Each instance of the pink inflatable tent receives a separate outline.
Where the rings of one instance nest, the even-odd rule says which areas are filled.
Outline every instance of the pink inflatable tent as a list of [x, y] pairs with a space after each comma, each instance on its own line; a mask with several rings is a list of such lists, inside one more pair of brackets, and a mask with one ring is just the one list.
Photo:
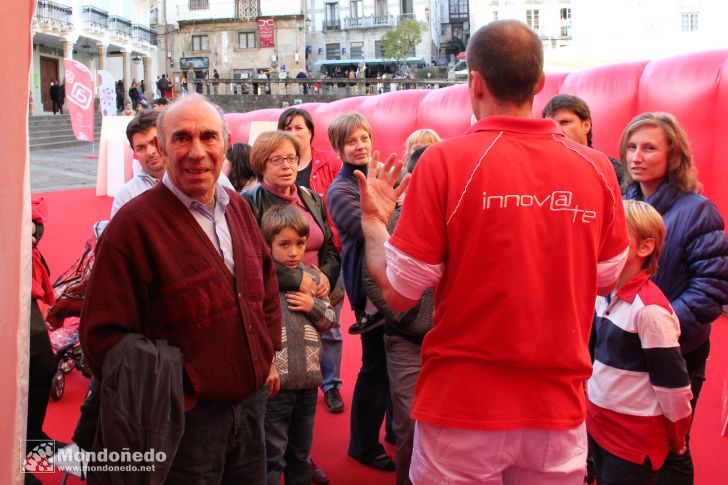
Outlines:
[[[723, 143], [721, 133], [728, 133], [728, 119], [723, 119], [721, 112], [728, 115], [728, 55], [726, 50], [690, 54], [656, 61], [617, 64], [566, 74], [548, 74], [544, 88], [536, 97], [533, 108], [534, 116], [539, 116], [543, 107], [553, 95], [569, 93], [585, 99], [590, 106], [593, 118], [593, 146], [618, 159], [618, 145], [624, 127], [635, 115], [647, 111], [667, 111], [676, 115], [688, 132], [699, 171], [699, 178], [704, 184], [704, 194], [716, 203], [725, 218], [728, 214], [728, 191], [721, 188], [728, 175], [728, 143]], [[415, 90], [394, 92], [371, 97], [354, 97], [326, 104], [314, 103], [298, 105], [311, 113], [316, 127], [314, 145], [320, 148], [330, 149], [326, 133], [329, 122], [338, 114], [350, 111], [360, 111], [372, 124], [374, 147], [386, 155], [392, 152], [402, 153], [405, 139], [412, 131], [422, 128], [432, 128], [445, 138], [464, 133], [470, 123], [471, 111], [466, 85], [460, 85], [438, 90]], [[277, 120], [282, 109], [268, 109], [226, 115], [234, 142], [248, 141], [251, 121]]]

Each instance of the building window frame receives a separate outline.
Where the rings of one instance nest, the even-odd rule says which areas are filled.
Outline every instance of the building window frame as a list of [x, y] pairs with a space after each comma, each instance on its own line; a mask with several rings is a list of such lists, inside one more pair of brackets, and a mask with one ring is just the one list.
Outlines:
[[191, 35], [191, 50], [194, 52], [200, 52], [209, 51], [209, 37], [206, 33], [202, 35]]
[[195, 10], [208, 10], [209, 8], [209, 0], [189, 0], [188, 2], [188, 6], [190, 11]]
[[364, 59], [364, 42], [350, 42], [350, 55], [351, 59]]
[[533, 31], [540, 34], [540, 13], [539, 9], [526, 9], [526, 22]]
[[326, 43], [326, 60], [341, 60], [341, 50], [340, 43]]
[[361, 0], [350, 0], [349, 5], [349, 10], [350, 18], [354, 19], [357, 18], [363, 17], [363, 9]]
[[693, 32], [698, 31], [699, 27], [699, 12], [686, 12], [681, 14], [681, 32]]
[[237, 42], [238, 48], [243, 49], [249, 49], [258, 48], [258, 42], [256, 32], [252, 31], [239, 31], [237, 37]]

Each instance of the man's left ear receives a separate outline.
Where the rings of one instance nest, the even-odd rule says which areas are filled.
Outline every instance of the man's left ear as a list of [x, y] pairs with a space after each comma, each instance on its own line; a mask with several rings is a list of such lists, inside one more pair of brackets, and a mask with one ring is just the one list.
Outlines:
[[232, 146], [232, 140], [231, 133], [228, 133], [226, 139], [226, 141], [225, 150], [227, 154], [227, 150]]
[[542, 72], [539, 80], [536, 86], [536, 88], [534, 94], [537, 94], [541, 92], [545, 85], [545, 73]]
[[648, 238], [639, 242], [639, 245], [637, 251], [637, 256], [645, 258], [652, 254], [655, 248], [655, 240], [652, 238]]
[[592, 123], [591, 119], [587, 119], [582, 122], [585, 130], [585, 133], [590, 133], [591, 131]]
[[483, 79], [478, 71], [469, 71], [468, 78], [468, 83], [469, 87], [472, 91], [474, 97], [479, 99], [482, 95], [483, 89], [485, 84]]

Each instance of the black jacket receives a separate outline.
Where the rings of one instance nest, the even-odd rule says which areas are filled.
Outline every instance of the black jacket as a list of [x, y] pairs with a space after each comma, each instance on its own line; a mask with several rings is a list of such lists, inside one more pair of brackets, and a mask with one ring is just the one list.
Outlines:
[[[306, 209], [312, 216], [324, 234], [324, 242], [318, 253], [319, 269], [328, 277], [332, 290], [335, 286], [340, 273], [341, 261], [333, 240], [333, 233], [328, 223], [326, 208], [322, 197], [313, 192], [301, 187], [297, 187], [298, 195]], [[252, 211], [260, 225], [264, 211], [276, 205], [285, 205], [290, 203], [265, 189], [262, 185], [241, 193], [251, 207]], [[301, 283], [302, 273], [299, 269], [295, 281], [291, 282], [293, 289], [297, 289]]]

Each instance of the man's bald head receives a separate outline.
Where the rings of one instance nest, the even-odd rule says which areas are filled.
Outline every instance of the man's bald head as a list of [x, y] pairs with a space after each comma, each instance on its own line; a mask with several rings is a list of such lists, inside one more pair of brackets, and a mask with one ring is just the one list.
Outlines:
[[470, 71], [477, 71], [484, 79], [488, 89], [495, 98], [501, 101], [520, 104], [531, 100], [536, 93], [543, 73], [543, 47], [536, 33], [525, 24], [515, 20], [493, 21], [482, 27], [471, 36], [467, 48], [467, 63]]
[[203, 103], [211, 107], [219, 114], [224, 140], [226, 140], [226, 147], [229, 140], [229, 132], [224, 117], [224, 112], [220, 106], [210, 101], [205, 97], [199, 94], [196, 93], [183, 96], [173, 102], [166, 105], [159, 111], [157, 122], [157, 136], [160, 149], [164, 152], [165, 134], [166, 128], [164, 124], [165, 117], [171, 110], [178, 109], [183, 105], [189, 103]]

